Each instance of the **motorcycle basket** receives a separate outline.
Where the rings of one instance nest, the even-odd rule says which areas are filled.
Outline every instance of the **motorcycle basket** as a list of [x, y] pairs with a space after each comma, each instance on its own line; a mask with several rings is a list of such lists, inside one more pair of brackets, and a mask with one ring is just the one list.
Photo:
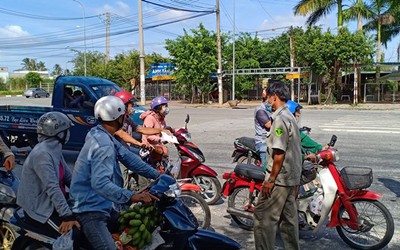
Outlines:
[[372, 184], [373, 178], [372, 168], [360, 167], [343, 167], [345, 168], [341, 169], [340, 173], [346, 185], [349, 190], [355, 190], [368, 188]]

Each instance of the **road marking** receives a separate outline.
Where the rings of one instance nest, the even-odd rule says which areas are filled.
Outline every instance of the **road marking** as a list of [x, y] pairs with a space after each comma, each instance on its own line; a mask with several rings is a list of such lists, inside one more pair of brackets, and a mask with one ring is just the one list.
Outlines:
[[326, 128], [328, 129], [322, 129], [323, 131], [344, 132], [364, 133], [373, 133], [390, 134], [400, 134], [400, 131], [392, 131], [374, 130], [366, 130], [348, 129], [332, 129]]

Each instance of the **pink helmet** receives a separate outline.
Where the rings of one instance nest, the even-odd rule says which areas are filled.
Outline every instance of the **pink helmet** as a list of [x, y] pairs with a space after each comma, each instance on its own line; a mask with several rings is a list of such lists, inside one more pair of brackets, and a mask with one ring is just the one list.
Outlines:
[[169, 103], [169, 101], [165, 98], [161, 96], [157, 97], [155, 97], [152, 101], [150, 105], [150, 108], [154, 110], [156, 107], [160, 105]]

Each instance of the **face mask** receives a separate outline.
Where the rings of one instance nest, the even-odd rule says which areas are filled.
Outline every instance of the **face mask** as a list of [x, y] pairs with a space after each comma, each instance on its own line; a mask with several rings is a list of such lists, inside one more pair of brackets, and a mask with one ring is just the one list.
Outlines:
[[162, 108], [163, 114], [164, 116], [168, 115], [168, 114], [170, 110], [168, 107], [164, 107]]
[[272, 112], [272, 107], [267, 103], [266, 102], [265, 108], [268, 112]]
[[64, 145], [68, 143], [70, 136], [70, 131], [68, 130], [64, 131], [63, 131], [58, 134], [57, 133], [58, 140], [59, 138], [60, 143]]
[[63, 144], [67, 144], [70, 138], [70, 132], [68, 129], [67, 131], [64, 142]]

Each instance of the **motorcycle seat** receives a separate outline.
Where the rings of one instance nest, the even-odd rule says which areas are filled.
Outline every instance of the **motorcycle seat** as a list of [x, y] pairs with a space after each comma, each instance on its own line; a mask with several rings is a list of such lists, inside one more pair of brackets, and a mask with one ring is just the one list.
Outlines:
[[256, 180], [257, 181], [264, 181], [265, 177], [265, 174], [262, 168], [262, 167], [250, 164], [239, 164], [235, 166], [234, 172], [238, 175], [239, 175]]
[[238, 145], [242, 145], [248, 148], [253, 151], [255, 151], [255, 138], [249, 137], [239, 137], [241, 138], [236, 138], [235, 143], [236, 141]]

